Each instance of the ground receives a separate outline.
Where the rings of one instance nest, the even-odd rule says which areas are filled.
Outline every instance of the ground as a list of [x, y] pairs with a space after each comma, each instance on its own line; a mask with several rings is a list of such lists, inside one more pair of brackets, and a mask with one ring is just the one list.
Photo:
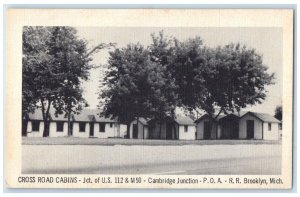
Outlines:
[[112, 139], [54, 138], [23, 138], [22, 155], [22, 173], [81, 174], [195, 174], [269, 174], [281, 174], [281, 145], [280, 141], [243, 140], [218, 140], [186, 141], [146, 140]]
[[266, 144], [280, 144], [282, 141], [262, 140], [152, 140], [134, 139], [112, 138], [103, 139], [97, 138], [88, 138], [66, 137], [50, 137], [46, 138], [32, 137], [22, 137], [22, 145], [101, 145], [105, 146], [124, 145], [132, 146], [130, 145], [141, 145], [160, 146], [164, 146], [168, 145], [172, 146], [189, 145], [227, 145], [250, 144], [259, 144], [257, 145]]

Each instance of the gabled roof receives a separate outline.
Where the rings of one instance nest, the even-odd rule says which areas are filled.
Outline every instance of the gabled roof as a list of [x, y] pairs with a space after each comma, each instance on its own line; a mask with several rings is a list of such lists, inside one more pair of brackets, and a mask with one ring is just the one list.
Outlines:
[[[168, 116], [163, 119], [162, 120], [162, 121], [171, 122], [175, 122], [180, 125], [195, 125], [193, 120], [190, 118], [186, 116], [176, 116], [176, 118], [173, 118], [169, 116]], [[155, 119], [155, 118], [153, 119], [147, 119], [147, 123], [151, 123], [150, 124], [157, 121], [161, 121], [159, 119]]]
[[218, 119], [218, 120], [225, 119], [231, 116], [233, 116], [237, 118], [239, 118], [243, 116], [243, 115], [247, 113], [246, 111], [242, 111], [238, 112], [234, 112], [229, 114], [223, 115], [219, 118]]
[[[55, 115], [55, 111], [52, 109], [50, 109], [49, 115], [50, 115], [49, 119], [53, 121], [67, 121], [67, 117], [65, 117], [65, 114], [59, 114]], [[42, 110], [41, 109], [37, 109], [32, 113], [28, 113], [28, 119], [31, 120], [43, 120]]]
[[100, 116], [100, 110], [96, 109], [83, 109], [78, 115], [74, 115], [74, 121], [87, 122], [117, 122], [117, 120], [115, 119], [108, 118]]
[[[109, 118], [101, 117], [99, 116], [100, 112], [100, 110], [92, 109], [84, 109], [78, 114], [76, 114], [72, 115], [71, 120], [71, 121], [88, 122], [118, 122], [116, 121], [118, 120]], [[51, 109], [50, 112], [50, 120], [55, 121], [67, 121], [68, 119], [69, 118], [65, 117], [65, 114], [59, 114], [55, 115], [55, 113], [54, 109]], [[32, 113], [27, 114], [28, 120], [43, 120], [42, 112], [41, 109], [38, 109]]]
[[190, 118], [186, 116], [177, 116], [175, 119], [176, 122], [180, 125], [194, 125], [194, 121]]
[[[197, 123], [205, 118], [207, 118], [211, 119], [211, 117], [207, 114], [205, 114], [203, 115], [194, 122]], [[227, 115], [220, 114], [217, 118], [216, 120], [218, 121], [219, 120], [222, 118], [223, 118]], [[218, 115], [216, 114], [213, 116], [215, 117]]]
[[[232, 113], [231, 114], [235, 115], [239, 117], [241, 117], [247, 113], [249, 112], [246, 111], [241, 111]], [[230, 115], [229, 113], [228, 115]]]
[[140, 117], [139, 120], [143, 125], [148, 125], [148, 120], [142, 117]]
[[41, 109], [36, 109], [34, 112], [30, 113], [28, 113], [28, 119], [31, 120], [43, 120], [42, 112]]
[[[147, 118], [141, 117], [138, 118], [138, 119], [140, 123], [146, 126], [148, 125], [148, 121], [152, 120]], [[133, 121], [136, 121], [137, 117], [136, 119], [135, 117]]]
[[[279, 123], [281, 122], [269, 114], [264, 113], [260, 113], [247, 111], [241, 111], [239, 112], [235, 112], [230, 114], [224, 115], [223, 114], [218, 116], [217, 120], [219, 121], [219, 120], [229, 116], [234, 115], [240, 118], [244, 116], [249, 113], [256, 117], [264, 122], [275, 122]], [[195, 121], [196, 123], [200, 121], [206, 117], [211, 118], [208, 114], [204, 114], [204, 115], [200, 117], [200, 118]]]
[[262, 121], [265, 122], [271, 122], [280, 123], [280, 121], [274, 117], [269, 114], [263, 113], [251, 112], [247, 112], [247, 113], [242, 116], [242, 117], [246, 115], [246, 114], [250, 114], [256, 117]]

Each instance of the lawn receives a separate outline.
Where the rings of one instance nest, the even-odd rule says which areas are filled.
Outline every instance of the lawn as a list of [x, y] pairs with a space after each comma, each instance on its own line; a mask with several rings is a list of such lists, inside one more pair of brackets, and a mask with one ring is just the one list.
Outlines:
[[281, 140], [276, 141], [260, 140], [156, 140], [152, 139], [152, 140], [148, 139], [144, 140], [145, 139], [128, 139], [110, 138], [106, 139], [94, 138], [83, 138], [69, 137], [65, 137], [49, 138], [51, 137], [44, 138], [22, 137], [22, 145], [101, 145], [105, 146], [124, 145], [129, 145], [127, 146], [136, 145], [158, 146], [165, 145], [175, 146], [190, 145], [224, 145], [247, 144], [281, 144]]

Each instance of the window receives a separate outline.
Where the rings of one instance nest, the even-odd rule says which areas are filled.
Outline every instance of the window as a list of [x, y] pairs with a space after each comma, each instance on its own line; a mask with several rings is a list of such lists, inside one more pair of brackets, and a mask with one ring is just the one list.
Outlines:
[[32, 131], [37, 131], [38, 132], [39, 131], [40, 121], [32, 121]]
[[63, 132], [63, 130], [64, 122], [56, 122], [57, 133], [58, 132]]
[[272, 130], [271, 125], [271, 123], [268, 123], [268, 130], [271, 131]]
[[82, 122], [84, 123], [79, 123], [79, 131], [81, 132], [85, 132], [85, 127], [86, 123]]
[[112, 128], [113, 127], [113, 123], [110, 123], [110, 128]]
[[105, 132], [105, 123], [101, 123], [99, 124], [100, 130], [100, 132]]
[[188, 125], [184, 125], [184, 132], [188, 132]]

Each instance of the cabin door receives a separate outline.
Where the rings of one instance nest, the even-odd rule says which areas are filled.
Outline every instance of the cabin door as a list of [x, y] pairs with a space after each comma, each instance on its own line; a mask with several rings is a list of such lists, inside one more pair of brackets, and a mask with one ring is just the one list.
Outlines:
[[94, 123], [90, 123], [90, 137], [94, 137]]
[[70, 135], [73, 136], [73, 122], [71, 122], [70, 125]]
[[253, 139], [254, 137], [254, 120], [247, 120], [247, 139]]
[[173, 124], [171, 123], [167, 123], [166, 126], [166, 139], [172, 139]]
[[210, 139], [211, 137], [211, 122], [207, 121], [205, 121], [204, 124], [204, 130], [203, 139]]
[[136, 139], [138, 138], [138, 124], [133, 124], [133, 138]]

